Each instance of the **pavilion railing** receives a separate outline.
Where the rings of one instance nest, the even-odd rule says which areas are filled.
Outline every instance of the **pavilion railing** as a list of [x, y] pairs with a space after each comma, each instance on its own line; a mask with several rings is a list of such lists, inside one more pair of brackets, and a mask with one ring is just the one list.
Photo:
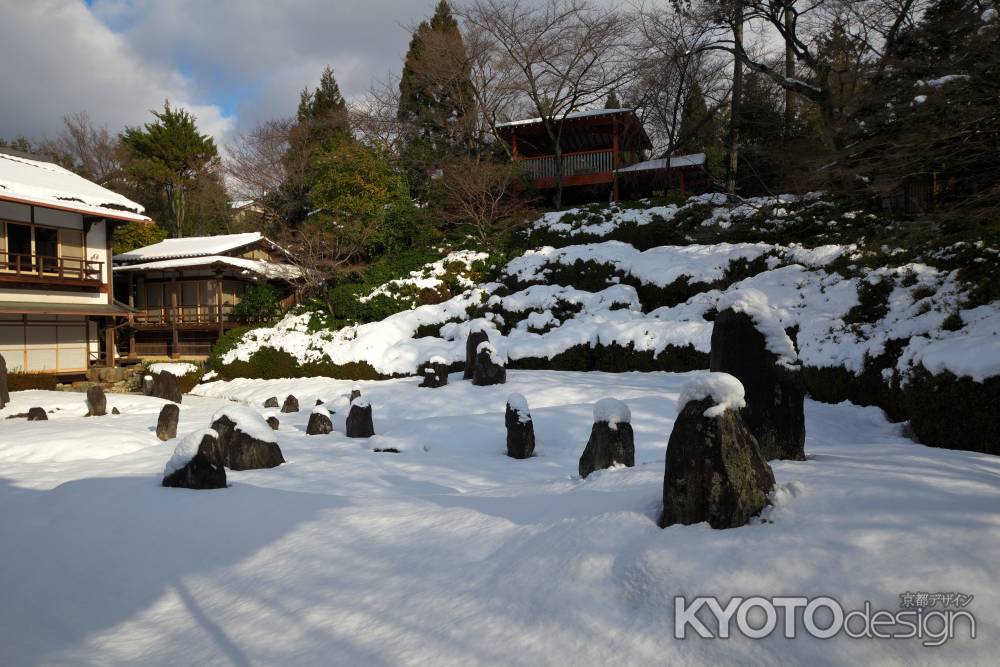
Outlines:
[[[568, 153], [562, 154], [562, 172], [564, 176], [571, 176], [598, 173], [611, 172], [613, 168], [613, 150], [599, 150], [595, 151]], [[556, 174], [556, 158], [552, 155], [547, 156], [527, 157], [518, 157], [517, 162], [533, 179], [554, 178]]]

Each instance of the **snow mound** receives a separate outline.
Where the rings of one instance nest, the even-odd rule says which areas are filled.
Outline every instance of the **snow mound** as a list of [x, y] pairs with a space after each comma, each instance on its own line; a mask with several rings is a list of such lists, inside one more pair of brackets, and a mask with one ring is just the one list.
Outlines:
[[181, 377], [190, 373], [197, 372], [197, 368], [194, 364], [181, 362], [179, 363], [155, 363], [149, 366], [149, 372], [155, 375], [161, 372], [167, 372], [177, 377]]
[[211, 428], [207, 428], [194, 431], [184, 436], [176, 446], [171, 457], [167, 462], [163, 474], [164, 477], [168, 476], [187, 465], [197, 453], [204, 436], [209, 435], [217, 439], [219, 437], [217, 432]]
[[728, 373], [710, 372], [695, 377], [687, 382], [682, 388], [677, 404], [679, 414], [689, 402], [711, 398], [715, 404], [703, 413], [705, 417], [711, 418], [720, 416], [728, 409], [742, 409], [746, 405], [744, 388], [738, 379]]
[[240, 405], [230, 405], [217, 410], [213, 415], [211, 420], [214, 424], [219, 418], [226, 417], [235, 424], [235, 429], [257, 440], [268, 443], [276, 443], [277, 439], [274, 431], [260, 414], [250, 408]]
[[593, 419], [594, 423], [604, 422], [608, 423], [613, 430], [618, 423], [631, 423], [631, 413], [627, 404], [620, 400], [606, 397], [599, 400], [594, 404], [593, 411]]
[[766, 349], [777, 356], [779, 364], [790, 369], [797, 368], [798, 357], [793, 344], [770, 304], [767, 295], [760, 290], [748, 288], [729, 291], [719, 301], [717, 307], [719, 311], [729, 309], [748, 315], [765, 338]]

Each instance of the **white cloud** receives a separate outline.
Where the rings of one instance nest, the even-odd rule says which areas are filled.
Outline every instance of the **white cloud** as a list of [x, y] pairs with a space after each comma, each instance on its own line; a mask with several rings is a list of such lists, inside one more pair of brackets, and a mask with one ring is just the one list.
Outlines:
[[222, 141], [234, 127], [234, 118], [225, 116], [218, 105], [204, 102], [210, 98], [200, 96], [194, 82], [166, 63], [146, 60], [128, 40], [113, 32], [79, 0], [0, 0], [0, 136], [9, 138], [22, 134], [36, 139], [58, 132], [64, 114], [80, 111], [87, 111], [94, 121], [116, 132], [126, 125], [138, 125], [150, 119], [149, 109], [161, 108], [165, 99], [192, 112], [197, 118], [200, 129]]

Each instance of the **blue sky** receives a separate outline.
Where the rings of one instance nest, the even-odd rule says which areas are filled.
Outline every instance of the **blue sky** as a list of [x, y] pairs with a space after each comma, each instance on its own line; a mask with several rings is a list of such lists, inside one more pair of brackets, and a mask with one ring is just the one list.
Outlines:
[[59, 132], [64, 114], [85, 110], [95, 122], [114, 131], [147, 121], [149, 109], [161, 106], [165, 98], [194, 112], [203, 130], [222, 141], [264, 119], [293, 113], [302, 87], [314, 85], [324, 65], [332, 65], [345, 96], [363, 95], [373, 80], [385, 80], [398, 74], [409, 38], [408, 28], [432, 11], [433, 0], [0, 0], [0, 78], [5, 84], [0, 136], [7, 138], [23, 135], [36, 139]]

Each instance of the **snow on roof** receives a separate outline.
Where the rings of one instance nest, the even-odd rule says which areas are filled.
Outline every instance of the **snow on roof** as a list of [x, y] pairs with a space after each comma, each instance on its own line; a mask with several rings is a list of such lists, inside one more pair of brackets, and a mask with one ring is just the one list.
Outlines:
[[225, 265], [260, 275], [269, 278], [278, 278], [288, 280], [293, 280], [301, 277], [302, 273], [300, 269], [294, 265], [218, 255], [209, 255], [131, 264], [115, 268], [115, 272], [137, 271], [141, 272], [177, 269], [188, 269], [218, 265]]
[[[563, 117], [552, 117], [557, 121], [562, 119], [569, 120], [591, 117], [597, 117], [605, 115], [609, 115], [625, 113], [634, 113], [633, 109], [620, 108], [616, 109], [595, 109], [573, 112], [567, 114]], [[541, 117], [524, 119], [499, 123], [495, 126], [498, 128], [529, 125], [536, 124], [544, 121]]]
[[152, 245], [139, 248], [113, 256], [115, 262], [145, 262], [168, 259], [188, 257], [197, 257], [217, 255], [257, 242], [264, 238], [260, 232], [245, 233], [213, 236], [168, 239]]
[[88, 180], [56, 164], [0, 152], [0, 199], [7, 199], [35, 205], [53, 207], [122, 220], [149, 221], [148, 217], [143, 215], [144, 207], [121, 195]]
[[700, 166], [706, 164], [706, 155], [703, 153], [697, 153], [666, 158], [662, 158], [644, 161], [615, 170], [620, 173], [654, 170], [659, 170], [667, 168], [676, 168], [696, 166]]

